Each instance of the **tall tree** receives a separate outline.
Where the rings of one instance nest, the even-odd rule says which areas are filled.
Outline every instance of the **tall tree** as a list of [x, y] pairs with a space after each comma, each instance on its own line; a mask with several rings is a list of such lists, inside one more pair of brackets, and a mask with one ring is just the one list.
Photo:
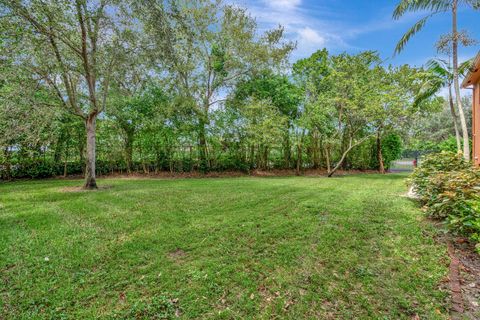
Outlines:
[[[453, 121], [458, 152], [462, 152], [462, 147], [461, 136], [463, 136], [463, 131], [458, 123], [459, 120], [457, 114], [452, 89], [454, 79], [452, 67], [450, 61], [439, 59], [430, 59], [426, 65], [428, 74], [425, 82], [414, 104], [418, 104], [425, 100], [430, 98], [440, 92], [440, 90], [446, 87], [448, 88], [448, 103]], [[464, 75], [468, 71], [471, 61], [466, 61], [459, 66], [459, 74]]]
[[[246, 78], [257, 70], [264, 70], [274, 66], [278, 68], [285, 66], [287, 56], [293, 48], [292, 44], [283, 40], [283, 29], [279, 28], [259, 35], [256, 22], [244, 9], [231, 5], [227, 5], [220, 1], [199, 0], [189, 1], [178, 0], [167, 3], [160, 0], [147, 0], [144, 7], [140, 6], [141, 18], [145, 25], [145, 31], [151, 38], [153, 51], [152, 56], [157, 59], [162, 67], [166, 67], [168, 75], [172, 78], [172, 90], [176, 90], [178, 95], [184, 97], [186, 103], [190, 105], [196, 116], [198, 144], [201, 171], [207, 171], [209, 166], [207, 155], [207, 130], [210, 123], [210, 112], [212, 108], [222, 102], [239, 81]], [[158, 23], [159, 19], [166, 23]]]
[[291, 166], [291, 158], [290, 131], [293, 125], [293, 121], [298, 117], [298, 111], [301, 98], [301, 92], [298, 87], [291, 83], [287, 76], [274, 74], [269, 71], [264, 71], [246, 80], [238, 83], [229, 104], [238, 106], [250, 102], [250, 98], [254, 98], [258, 100], [270, 100], [272, 105], [276, 107], [280, 113], [284, 115], [288, 121], [285, 121], [283, 150], [284, 152], [284, 164], [287, 168]]
[[105, 109], [113, 69], [120, 66], [116, 63], [117, 53], [123, 49], [122, 38], [127, 29], [119, 26], [129, 19], [122, 19], [118, 16], [128, 10], [120, 10], [116, 0], [99, 0], [51, 1], [33, 0], [29, 1], [11, 0], [1, 0], [0, 4], [7, 13], [8, 22], [23, 29], [23, 38], [22, 45], [27, 54], [18, 56], [24, 66], [42, 78], [52, 89], [63, 107], [84, 120], [86, 133], [86, 158], [84, 187], [88, 189], [97, 188], [96, 179], [96, 122], [98, 115]]
[[393, 19], [399, 19], [407, 13], [412, 12], [426, 11], [429, 13], [417, 22], [402, 36], [395, 49], [395, 53], [401, 52], [410, 39], [425, 26], [428, 20], [433, 16], [442, 13], [451, 12], [452, 18], [452, 25], [451, 34], [446, 37], [450, 39], [451, 46], [452, 58], [453, 84], [457, 107], [459, 114], [463, 137], [463, 153], [466, 160], [470, 160], [470, 151], [468, 131], [460, 94], [459, 75], [458, 48], [464, 34], [458, 32], [458, 11], [459, 5], [463, 5], [469, 8], [477, 10], [480, 9], [480, 0], [475, 0], [401, 0], [395, 9], [393, 15]]

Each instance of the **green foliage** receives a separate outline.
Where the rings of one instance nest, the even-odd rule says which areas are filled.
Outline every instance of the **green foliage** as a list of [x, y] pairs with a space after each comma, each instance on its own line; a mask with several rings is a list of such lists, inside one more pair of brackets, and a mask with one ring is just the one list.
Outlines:
[[414, 171], [411, 178], [415, 191], [419, 196], [421, 201], [426, 207], [426, 213], [433, 218], [446, 220], [451, 228], [456, 232], [467, 235], [476, 241], [480, 241], [480, 211], [478, 211], [480, 200], [480, 170], [464, 160], [460, 153], [444, 152], [436, 154], [432, 154], [426, 157], [422, 162], [421, 166]]
[[382, 154], [386, 170], [388, 169], [393, 161], [398, 159], [401, 155], [402, 151], [402, 140], [399, 135], [394, 133], [390, 133], [383, 138], [382, 143]]

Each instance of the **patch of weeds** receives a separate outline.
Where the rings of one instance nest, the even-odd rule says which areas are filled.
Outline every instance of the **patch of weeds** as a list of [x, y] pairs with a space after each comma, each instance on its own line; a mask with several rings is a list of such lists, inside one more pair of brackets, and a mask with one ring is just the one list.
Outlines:
[[131, 306], [131, 308], [125, 311], [120, 314], [116, 314], [111, 317], [111, 319], [117, 319], [148, 320], [173, 319], [179, 317], [181, 314], [181, 310], [178, 305], [179, 300], [176, 298], [173, 299], [168, 297], [165, 295], [151, 297], [153, 298], [148, 301], [138, 301]]

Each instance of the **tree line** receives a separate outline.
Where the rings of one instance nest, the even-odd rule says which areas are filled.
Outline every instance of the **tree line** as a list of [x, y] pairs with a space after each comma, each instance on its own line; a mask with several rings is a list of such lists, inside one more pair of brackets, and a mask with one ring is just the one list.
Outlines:
[[4, 180], [14, 177], [38, 177], [77, 173], [85, 174], [85, 188], [96, 188], [96, 174], [113, 172], [208, 171], [271, 169], [294, 169], [299, 173], [307, 168], [322, 169], [330, 176], [340, 169], [373, 169], [384, 172], [401, 151], [402, 141], [408, 140], [415, 122], [442, 108], [444, 100], [427, 93], [426, 87], [432, 86], [432, 71], [420, 68], [385, 66], [377, 53], [369, 51], [353, 54], [330, 54], [325, 48], [291, 64], [290, 55], [296, 44], [286, 40], [282, 26], [261, 33], [254, 18], [243, 8], [218, 1], [202, 0], [182, 1], [51, 0], [0, 0], [0, 69], [0, 172]]

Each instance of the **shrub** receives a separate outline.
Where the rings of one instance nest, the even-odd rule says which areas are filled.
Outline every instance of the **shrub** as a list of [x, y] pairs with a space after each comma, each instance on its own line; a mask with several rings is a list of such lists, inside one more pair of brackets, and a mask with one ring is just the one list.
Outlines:
[[461, 155], [451, 152], [440, 152], [442, 153], [432, 154], [425, 157], [420, 167], [415, 170], [410, 180], [420, 200], [426, 206], [426, 212], [430, 217], [447, 221], [452, 230], [458, 233], [470, 236], [474, 240], [480, 243], [480, 170], [472, 166], [469, 162], [465, 161]]
[[384, 137], [382, 144], [382, 154], [384, 162], [385, 167], [388, 171], [392, 162], [400, 157], [402, 152], [402, 142], [401, 138], [398, 134], [392, 133]]

